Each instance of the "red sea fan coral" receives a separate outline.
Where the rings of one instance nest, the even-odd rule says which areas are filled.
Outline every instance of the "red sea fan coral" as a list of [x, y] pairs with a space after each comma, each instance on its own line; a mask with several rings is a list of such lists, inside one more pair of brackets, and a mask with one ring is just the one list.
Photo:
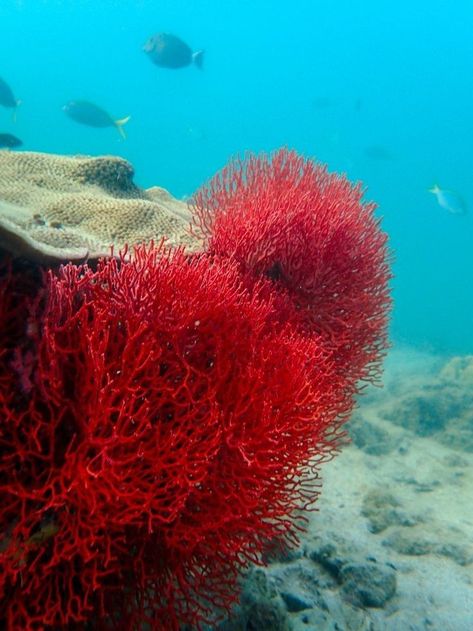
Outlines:
[[328, 173], [327, 169], [288, 150], [280, 150], [271, 157], [250, 155], [244, 162], [237, 160], [227, 166], [196, 194], [193, 200], [194, 232], [202, 237], [209, 253], [233, 259], [254, 279], [269, 278], [278, 297], [282, 321], [289, 319], [307, 333], [321, 335], [333, 353], [333, 359], [340, 374], [345, 375], [352, 386], [362, 379], [374, 380], [378, 373], [378, 363], [386, 344], [386, 315], [389, 305], [388, 283], [390, 276], [385, 234], [379, 229], [379, 222], [374, 216], [375, 205], [362, 202], [363, 191], [359, 185], [353, 186], [345, 177]]
[[373, 378], [386, 341], [387, 269], [386, 239], [373, 216], [373, 206], [362, 203], [361, 189], [288, 151], [281, 151], [271, 158], [253, 158], [229, 166], [195, 197], [196, 229], [206, 241], [206, 251], [197, 256], [153, 246], [138, 248], [131, 257], [101, 261], [96, 269], [69, 265], [47, 276], [44, 287], [30, 271], [0, 273], [0, 625], [11, 631], [35, 631], [60, 628], [177, 631], [181, 625], [197, 625], [234, 600], [237, 575], [250, 561], [258, 561], [267, 544], [275, 538], [295, 540], [298, 509], [315, 501], [317, 493], [316, 466], [336, 448], [340, 426], [350, 413], [357, 380]]
[[[17, 372], [26, 372], [31, 388], [17, 385], [12, 397], [3, 398], [0, 415], [0, 623], [11, 631], [62, 628], [96, 628], [139, 629], [145, 622], [154, 630], [171, 631], [186, 623], [196, 625], [215, 607], [227, 607], [235, 596], [234, 586], [239, 570], [257, 557], [273, 537], [295, 538], [295, 509], [314, 501], [313, 466], [329, 455], [336, 444], [338, 426], [351, 408], [351, 399], [340, 395], [344, 388], [323, 345], [286, 325], [274, 330], [274, 301], [255, 283], [251, 293], [244, 287], [237, 263], [206, 256], [189, 257], [154, 247], [138, 249], [130, 261], [103, 260], [96, 270], [70, 265], [48, 275], [45, 291], [29, 308], [36, 324], [30, 331], [32, 348], [19, 344], [16, 353], [4, 355]], [[16, 311], [5, 307], [0, 324], [10, 326]]]

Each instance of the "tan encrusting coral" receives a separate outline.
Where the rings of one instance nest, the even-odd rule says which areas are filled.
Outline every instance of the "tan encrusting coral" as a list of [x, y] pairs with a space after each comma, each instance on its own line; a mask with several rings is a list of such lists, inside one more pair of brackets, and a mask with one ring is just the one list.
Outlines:
[[94, 259], [109, 254], [112, 244], [116, 253], [127, 244], [132, 245], [165, 237], [169, 246], [187, 245], [187, 249], [196, 249], [197, 245], [188, 234], [190, 214], [185, 203], [173, 198], [166, 190], [159, 187], [141, 189], [133, 183], [134, 170], [130, 163], [118, 157], [65, 156], [41, 153], [0, 151], [0, 247], [18, 256], [42, 263]]

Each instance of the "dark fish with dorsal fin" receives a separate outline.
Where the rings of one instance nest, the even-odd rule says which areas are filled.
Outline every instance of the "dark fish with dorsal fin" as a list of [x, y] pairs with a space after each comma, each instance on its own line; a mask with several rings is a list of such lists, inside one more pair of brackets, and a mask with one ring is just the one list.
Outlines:
[[313, 99], [313, 108], [321, 110], [330, 108], [334, 106], [334, 101], [330, 97], [324, 96], [319, 96]]
[[24, 143], [20, 139], [13, 135], [8, 133], [0, 133], [0, 149], [11, 149], [20, 147]]
[[153, 63], [161, 67], [173, 69], [182, 68], [193, 64], [202, 69], [203, 63], [204, 50], [200, 50], [195, 52], [182, 40], [176, 36], [166, 33], [158, 33], [149, 38], [143, 47], [143, 49]]
[[17, 108], [21, 103], [21, 101], [15, 97], [12, 90], [5, 80], [0, 77], [0, 105], [7, 108], [13, 109], [13, 121], [16, 122], [16, 114]]
[[364, 153], [368, 158], [381, 161], [389, 161], [393, 159], [393, 155], [388, 149], [381, 145], [370, 145], [364, 149]]
[[81, 124], [97, 128], [115, 127], [123, 138], [126, 138], [125, 132], [123, 126], [130, 120], [130, 116], [119, 119], [113, 119], [108, 112], [91, 102], [80, 100], [68, 102], [62, 109], [71, 119]]
[[16, 109], [21, 102], [17, 99], [16, 99], [12, 90], [5, 80], [0, 77], [0, 105], [5, 106], [3, 107], [9, 108]]

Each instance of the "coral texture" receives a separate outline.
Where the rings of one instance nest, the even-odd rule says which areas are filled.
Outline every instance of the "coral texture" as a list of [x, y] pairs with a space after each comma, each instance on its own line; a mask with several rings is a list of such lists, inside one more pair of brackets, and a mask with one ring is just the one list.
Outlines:
[[[317, 467], [337, 449], [342, 425], [351, 412], [356, 380], [371, 377], [385, 342], [387, 283], [385, 240], [372, 217], [373, 207], [360, 204], [360, 191], [284, 151], [270, 160], [251, 158], [239, 171], [234, 165], [195, 198], [201, 233], [207, 235], [207, 249], [196, 255], [152, 245], [99, 262], [97, 268], [70, 264], [46, 275], [41, 284], [32, 272], [4, 269], [0, 280], [0, 623], [11, 631], [68, 628], [177, 631], [186, 624], [194, 628], [234, 602], [239, 571], [256, 561], [275, 539], [293, 543], [301, 526], [300, 509], [312, 507], [318, 492]], [[336, 198], [326, 211], [319, 201], [320, 188]], [[357, 293], [369, 333], [365, 333], [354, 305]], [[352, 272], [343, 257], [358, 266], [347, 282], [333, 276]], [[326, 219], [303, 219], [310, 212]], [[286, 189], [290, 201], [282, 205]]]
[[361, 379], [375, 380], [378, 374], [379, 360], [386, 345], [386, 312], [390, 303], [388, 285], [390, 275], [385, 233], [379, 229], [379, 220], [374, 217], [375, 204], [362, 202], [363, 191], [360, 185], [353, 186], [344, 176], [328, 173], [326, 168], [283, 148], [270, 157], [250, 155], [245, 161], [236, 160], [228, 165], [194, 196], [194, 232], [203, 239], [208, 252], [234, 259], [255, 279], [266, 277], [272, 281], [271, 291], [277, 290], [284, 322], [289, 319], [309, 334], [320, 334], [331, 351], [338, 370], [354, 384]]
[[132, 165], [124, 159], [112, 156], [67, 156], [33, 152], [13, 152], [1, 151], [0, 156], [0, 246], [16, 257], [21, 256], [42, 264], [57, 264], [70, 261], [81, 262], [109, 255], [111, 245], [118, 251], [126, 245], [131, 246], [165, 237], [171, 246], [186, 245], [189, 251], [194, 245], [188, 231], [190, 214], [185, 203], [174, 198], [162, 188], [140, 189], [133, 181], [134, 171]]
[[33, 624], [62, 625], [81, 620], [88, 613], [115, 612], [118, 620], [146, 620], [162, 629], [177, 628], [177, 620], [193, 622], [197, 595], [211, 594], [213, 604], [227, 604], [238, 568], [255, 559], [264, 542], [276, 536], [294, 537], [290, 517], [301, 503], [307, 503], [304, 488], [296, 485], [296, 478], [305, 475], [309, 460], [330, 451], [332, 425], [343, 410], [336, 394], [340, 386], [328, 368], [322, 348], [289, 330], [272, 337], [269, 326], [273, 316], [271, 303], [245, 294], [235, 265], [212, 263], [206, 257], [187, 260], [182, 252], [171, 254], [154, 248], [137, 251], [133, 263], [102, 262], [97, 271], [68, 265], [56, 276], [49, 274], [42, 314], [41, 334], [35, 333], [36, 356], [15, 357], [14, 366], [23, 376], [22, 397], [14, 403], [3, 401], [0, 521], [3, 534], [1, 584], [8, 596], [6, 615], [10, 628], [27, 629]]

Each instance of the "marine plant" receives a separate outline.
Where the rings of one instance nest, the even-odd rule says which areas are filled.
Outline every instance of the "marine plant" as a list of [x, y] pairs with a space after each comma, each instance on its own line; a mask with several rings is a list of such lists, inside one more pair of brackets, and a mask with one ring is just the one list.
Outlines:
[[195, 230], [203, 239], [202, 253], [192, 254], [152, 244], [100, 261], [96, 267], [69, 264], [45, 274], [40, 286], [28, 272], [4, 268], [0, 284], [0, 622], [12, 631], [63, 628], [177, 630], [186, 625], [196, 628], [233, 604], [238, 574], [276, 540], [294, 543], [303, 524], [300, 509], [312, 507], [318, 495], [318, 466], [335, 453], [360, 380], [374, 379], [386, 341], [386, 315], [389, 302], [386, 239], [373, 216], [374, 205], [362, 203], [360, 189], [291, 152], [281, 151], [271, 159], [250, 157], [244, 162], [230, 165], [195, 196]]

